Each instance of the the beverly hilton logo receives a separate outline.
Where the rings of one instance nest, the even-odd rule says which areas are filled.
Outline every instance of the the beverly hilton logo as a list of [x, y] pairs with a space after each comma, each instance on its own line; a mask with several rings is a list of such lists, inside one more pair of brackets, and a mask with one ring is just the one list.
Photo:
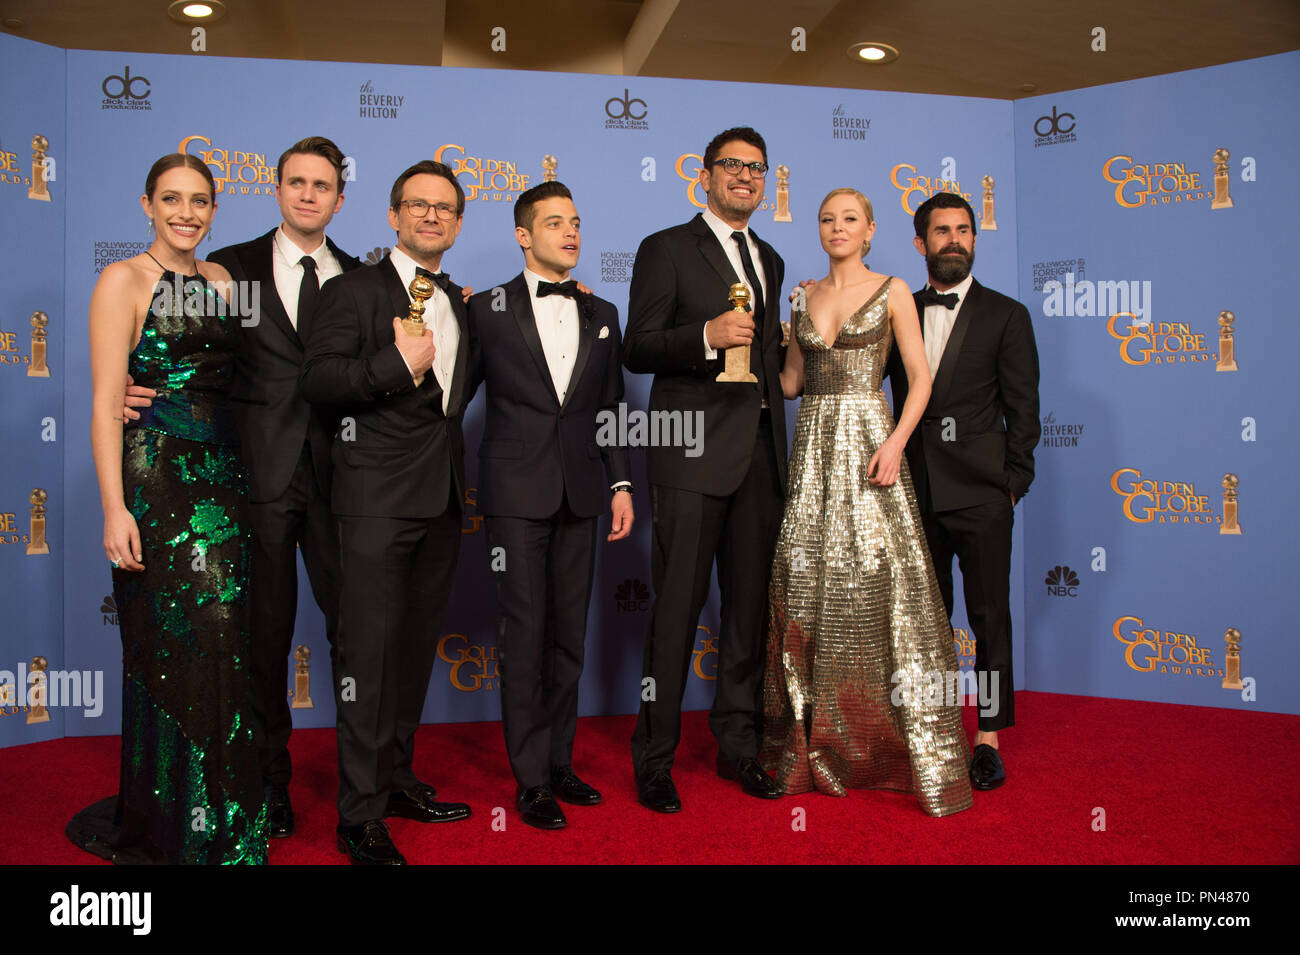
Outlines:
[[1233, 204], [1229, 192], [1228, 162], [1230, 151], [1222, 147], [1213, 153], [1213, 187], [1205, 182], [1202, 172], [1192, 167], [1185, 161], [1150, 161], [1123, 154], [1113, 155], [1102, 164], [1101, 173], [1105, 181], [1113, 185], [1114, 200], [1123, 208], [1157, 207], [1180, 203], [1210, 200], [1212, 209], [1230, 208]]
[[1224, 670], [1216, 667], [1210, 646], [1201, 647], [1197, 635], [1146, 626], [1142, 618], [1134, 616], [1121, 616], [1113, 623], [1112, 632], [1116, 640], [1125, 645], [1123, 655], [1128, 666], [1137, 672], [1187, 676], [1224, 677]]
[[196, 154], [207, 164], [214, 178], [218, 196], [255, 195], [274, 196], [276, 168], [267, 164], [267, 154], [218, 146], [213, 147], [211, 139], [195, 133], [182, 139], [177, 148], [178, 152]]
[[448, 676], [450, 684], [459, 691], [468, 692], [499, 689], [500, 675], [498, 667], [497, 648], [492, 646], [470, 644], [467, 637], [462, 634], [450, 633], [442, 637], [437, 646], [437, 658], [450, 665]]
[[[1119, 342], [1119, 356], [1126, 365], [1137, 366], [1200, 363], [1219, 360], [1219, 352], [1212, 349], [1204, 332], [1196, 331], [1190, 322], [1154, 322], [1139, 312], [1121, 311], [1111, 315], [1106, 323], [1107, 332]], [[1233, 336], [1230, 322], [1225, 334], [1229, 340]]]
[[518, 173], [516, 161], [469, 155], [465, 147], [457, 144], [444, 144], [438, 148], [434, 156], [435, 161], [442, 162], [450, 166], [465, 192], [467, 201], [475, 200], [514, 201], [516, 195], [529, 188], [529, 175]]
[[[1211, 495], [1198, 493], [1196, 487], [1190, 482], [1152, 479], [1145, 477], [1137, 468], [1122, 468], [1115, 471], [1109, 481], [1109, 486], [1122, 500], [1122, 512], [1126, 519], [1139, 524], [1175, 524], [1219, 526], [1224, 520], [1210, 503]], [[1236, 484], [1232, 487], [1235, 505]]]
[[962, 190], [961, 184], [955, 175], [955, 168], [942, 169], [939, 176], [918, 175], [916, 166], [906, 163], [900, 163], [891, 169], [890, 181], [901, 193], [900, 202], [903, 209], [910, 215], [914, 215], [917, 208], [924, 201], [937, 193], [946, 192], [958, 195], [970, 202], [972, 197], [971, 193]]
[[[702, 209], [707, 208], [707, 201], [700, 182], [703, 158], [700, 154], [687, 153], [679, 156], [674, 167], [678, 176], [687, 183], [686, 190], [688, 201], [697, 208]], [[788, 210], [788, 198], [785, 204], [784, 218], [781, 217], [782, 211], [775, 200], [766, 196], [759, 205], [758, 211], [774, 211], [774, 222], [790, 221]], [[784, 193], [788, 196], [789, 167], [782, 165], [769, 168], [766, 177], [778, 179], [778, 191], [781, 186], [785, 187]]]

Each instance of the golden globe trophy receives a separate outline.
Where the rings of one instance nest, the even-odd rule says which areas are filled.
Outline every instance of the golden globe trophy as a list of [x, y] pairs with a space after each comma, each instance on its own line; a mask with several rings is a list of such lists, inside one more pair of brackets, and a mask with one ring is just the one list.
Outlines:
[[[750, 345], [739, 345], [725, 349], [725, 368], [715, 379], [720, 382], [740, 382], [757, 383], [758, 379], [750, 370]], [[742, 283], [735, 283], [730, 288], [728, 297], [734, 311], [747, 312], [750, 294], [748, 287]]]
[[[409, 289], [412, 299], [408, 312], [408, 317], [402, 320], [403, 329], [409, 334], [420, 338], [427, 329], [424, 321], [425, 301], [431, 297], [435, 288], [434, 282], [427, 277], [417, 274], [410, 284]], [[426, 375], [422, 374], [413, 378], [414, 384], [418, 388], [422, 383]]]
[[1235, 314], [1231, 311], [1226, 311], [1219, 312], [1218, 323], [1220, 329], [1219, 344], [1219, 355], [1216, 367], [1216, 372], [1237, 371], [1239, 367], [1235, 361], [1234, 332]]
[[46, 509], [45, 505], [48, 499], [47, 491], [36, 487], [30, 494], [31, 512], [30, 518], [31, 530], [26, 548], [26, 555], [49, 555], [50, 551], [46, 538]]
[[48, 316], [43, 311], [37, 311], [32, 314], [30, 322], [32, 328], [31, 339], [31, 362], [27, 371], [27, 377], [50, 378], [50, 373], [47, 363], [47, 336]]
[[38, 655], [33, 658], [30, 667], [31, 672], [29, 679], [31, 685], [28, 695], [29, 706], [27, 708], [26, 725], [49, 722], [50, 718], [47, 706], [48, 699], [47, 695], [48, 679], [46, 672], [48, 665], [47, 658]]
[[776, 167], [777, 181], [777, 204], [774, 218], [774, 222], [793, 222], [789, 209], [789, 167], [782, 164]]
[[558, 160], [554, 155], [548, 154], [543, 157], [544, 176], [542, 180], [548, 182], [556, 180], [556, 172], [558, 165]]
[[982, 179], [983, 195], [983, 213], [980, 228], [986, 231], [998, 231], [994, 215], [994, 189], [995, 181], [991, 175], [984, 175]]
[[1235, 474], [1226, 473], [1221, 482], [1223, 489], [1223, 520], [1220, 526], [1219, 533], [1223, 535], [1238, 535], [1243, 534], [1238, 522], [1238, 495], [1237, 488], [1240, 481]]
[[1226, 650], [1225, 675], [1221, 684], [1221, 688], [1239, 690], [1244, 688], [1241, 678], [1241, 665], [1240, 654], [1241, 632], [1235, 628], [1228, 628], [1225, 633]]
[[295, 668], [295, 685], [291, 697], [291, 708], [315, 708], [310, 695], [310, 686], [309, 663], [311, 652], [309, 648], [304, 645], [300, 645], [294, 650]]
[[49, 146], [49, 141], [45, 136], [38, 134], [32, 138], [31, 145], [33, 152], [31, 183], [28, 192], [28, 199], [51, 202], [46, 175], [46, 152]]
[[1213, 155], [1213, 160], [1215, 165], [1214, 176], [1214, 194], [1211, 206], [1212, 210], [1231, 208], [1234, 204], [1229, 192], [1229, 184], [1228, 161], [1231, 153], [1225, 148], [1218, 148]]

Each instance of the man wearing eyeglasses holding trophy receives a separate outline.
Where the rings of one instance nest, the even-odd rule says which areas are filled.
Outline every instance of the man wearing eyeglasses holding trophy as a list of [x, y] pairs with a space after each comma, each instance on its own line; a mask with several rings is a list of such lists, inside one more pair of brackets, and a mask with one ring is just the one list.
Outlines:
[[[708, 198], [707, 209], [690, 221], [647, 237], [638, 249], [631, 285], [623, 363], [631, 373], [654, 373], [649, 412], [703, 415], [703, 446], [647, 448], [652, 517], [652, 578], [655, 596], [644, 659], [642, 703], [631, 747], [639, 801], [652, 810], [671, 814], [683, 808], [670, 773], [681, 727], [681, 703], [697, 626], [716, 558], [721, 602], [717, 681], [709, 722], [718, 744], [717, 773], [759, 799], [779, 797], [778, 787], [757, 762], [769, 573], [784, 500], [787, 456], [784, 400], [779, 380], [782, 358], [779, 296], [785, 267], [773, 248], [748, 229], [748, 220], [762, 200], [767, 170], [766, 146], [758, 132], [743, 126], [719, 133], [706, 148], [699, 180]], [[727, 349], [748, 349], [749, 376], [723, 373]]]
[[333, 443], [332, 511], [338, 523], [341, 573], [338, 649], [339, 846], [355, 864], [404, 864], [382, 819], [395, 816], [428, 823], [468, 819], [471, 810], [465, 804], [436, 802], [433, 788], [415, 778], [412, 766], [414, 734], [419, 724], [460, 546], [461, 506], [465, 492], [462, 418], [469, 344], [462, 292], [441, 270], [442, 255], [453, 246], [463, 221], [464, 193], [449, 167], [425, 160], [407, 169], [393, 185], [387, 220], [398, 236], [391, 253], [376, 266], [364, 267], [329, 281], [321, 290], [304, 363], [300, 386], [307, 400], [336, 406], [343, 421]]

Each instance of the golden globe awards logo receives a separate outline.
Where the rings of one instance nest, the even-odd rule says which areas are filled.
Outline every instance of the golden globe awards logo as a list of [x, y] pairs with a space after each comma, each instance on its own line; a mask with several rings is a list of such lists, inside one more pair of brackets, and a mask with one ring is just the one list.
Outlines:
[[24, 176], [18, 153], [0, 148], [0, 183], [31, 186], [30, 176]]
[[1141, 524], [1177, 524], [1218, 526], [1223, 518], [1209, 505], [1210, 495], [1199, 494], [1191, 482], [1161, 480], [1146, 478], [1138, 469], [1122, 468], [1114, 472], [1109, 483], [1110, 488], [1122, 499], [1122, 512], [1129, 521]]
[[701, 680], [712, 681], [717, 680], [718, 650], [716, 637], [712, 636], [710, 628], [697, 624], [697, 631], [703, 631], [703, 636], [699, 637], [698, 644], [692, 654], [693, 660], [692, 665], [694, 674]]
[[[222, 146], [212, 147], [212, 141], [206, 136], [195, 134], [182, 139], [177, 148], [177, 152], [197, 154], [208, 166], [214, 178], [217, 196], [257, 195], [274, 196], [276, 167], [267, 165], [266, 154], [240, 150], [233, 150]], [[211, 148], [205, 149], [197, 146], [192, 152], [191, 143], [201, 143]]]
[[1137, 672], [1184, 676], [1222, 677], [1225, 671], [1217, 669], [1210, 647], [1201, 647], [1196, 635], [1147, 626], [1141, 617], [1121, 616], [1113, 623], [1112, 632], [1117, 641], [1125, 645], [1123, 655], [1128, 666]]
[[494, 690], [499, 688], [500, 677], [495, 646], [471, 645], [465, 635], [452, 633], [442, 637], [437, 646], [437, 657], [450, 665], [449, 682], [456, 689], [463, 692], [476, 692], [482, 690]]
[[962, 191], [961, 185], [954, 172], [947, 170], [941, 170], [941, 175], [936, 177], [918, 175], [916, 166], [906, 163], [900, 163], [890, 171], [890, 182], [901, 192], [900, 201], [902, 208], [910, 215], [915, 215], [916, 208], [927, 199], [940, 192], [946, 192], [958, 195], [970, 202], [972, 197], [971, 193]]
[[28, 336], [15, 331], [0, 329], [0, 366], [30, 366], [31, 358], [29, 349]]
[[449, 165], [465, 192], [467, 201], [475, 200], [514, 201], [517, 194], [529, 189], [529, 174], [518, 174], [516, 161], [468, 155], [465, 148], [457, 144], [443, 144], [435, 153], [434, 160]]
[[1156, 322], [1134, 312], [1122, 311], [1111, 315], [1106, 326], [1108, 333], [1119, 342], [1119, 355], [1125, 364], [1135, 366], [1201, 363], [1218, 359], [1218, 353], [1210, 350], [1204, 333], [1195, 331], [1189, 322]]
[[[701, 210], [707, 207], [706, 197], [701, 187], [700, 176], [703, 170], [701, 154], [687, 153], [679, 156], [676, 161], [674, 167], [678, 176], [687, 183], [687, 197], [691, 204]], [[757, 210], [770, 211], [777, 209], [775, 201], [763, 198]], [[778, 167], [770, 167], [766, 176], [773, 177]], [[778, 218], [776, 221], [785, 221]]]
[[976, 653], [976, 641], [970, 634], [967, 628], [953, 627], [954, 647], [959, 666], [965, 668], [974, 668]]
[[1213, 199], [1213, 191], [1204, 186], [1199, 172], [1190, 170], [1186, 162], [1135, 161], [1133, 156], [1117, 154], [1104, 161], [1101, 172], [1105, 180], [1114, 185], [1114, 197], [1117, 204], [1125, 208], [1136, 208]]

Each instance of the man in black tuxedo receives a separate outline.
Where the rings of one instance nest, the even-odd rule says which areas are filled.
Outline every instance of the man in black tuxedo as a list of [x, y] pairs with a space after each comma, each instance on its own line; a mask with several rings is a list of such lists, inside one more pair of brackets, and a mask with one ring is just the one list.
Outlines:
[[614, 305], [581, 290], [569, 274], [580, 256], [580, 221], [570, 191], [559, 182], [545, 182], [519, 195], [514, 207], [516, 238], [524, 252], [525, 271], [503, 286], [472, 298], [468, 310], [471, 352], [469, 393], [485, 380], [487, 403], [480, 457], [478, 508], [483, 515], [498, 604], [498, 657], [502, 679], [502, 713], [507, 752], [518, 787], [516, 804], [526, 823], [542, 829], [562, 828], [567, 821], [555, 798], [580, 806], [600, 803], [600, 793], [573, 773], [572, 758], [596, 547], [597, 518], [608, 506], [611, 516], [610, 542], [628, 537], [634, 519], [627, 449], [599, 441], [601, 412], [616, 417], [623, 390], [618, 317]]
[[[465, 310], [460, 288], [439, 271], [443, 254], [453, 245], [463, 220], [464, 193], [449, 167], [425, 160], [407, 169], [392, 186], [388, 219], [398, 238], [391, 254], [375, 266], [361, 267], [326, 284], [321, 290], [300, 382], [309, 401], [339, 408], [340, 427], [333, 443], [332, 511], [337, 519], [341, 566], [340, 615], [338, 634], [339, 846], [358, 864], [405, 864], [382, 819], [394, 815], [429, 823], [465, 819], [471, 812], [465, 804], [435, 802], [435, 792], [413, 775], [413, 749], [460, 545], [461, 503], [465, 492], [461, 422], [469, 352]], [[437, 283], [425, 309], [426, 328], [419, 337], [407, 333], [400, 324], [412, 301], [407, 289], [418, 273]]]
[[[698, 621], [716, 558], [721, 602], [718, 676], [709, 722], [718, 744], [717, 769], [722, 778], [738, 780], [745, 792], [764, 799], [779, 796], [776, 784], [756, 762], [770, 567], [785, 494], [787, 451], [781, 369], [780, 288], [785, 276], [782, 258], [746, 226], [763, 197], [768, 152], [760, 134], [743, 126], [718, 134], [704, 152], [700, 182], [709, 199], [705, 212], [686, 223], [649, 236], [639, 246], [632, 277], [623, 363], [633, 373], [654, 373], [648, 410], [702, 417], [703, 448], [650, 446], [647, 456], [652, 515], [652, 578], [655, 595], [644, 659], [643, 700], [631, 746], [640, 803], [658, 812], [679, 812], [682, 806], [670, 774], [681, 727], [681, 704]], [[750, 344], [750, 369], [758, 384], [717, 382], [725, 349]], [[727, 292], [737, 281], [748, 285], [753, 312], [731, 310]]]
[[[1009, 587], [1014, 504], [1026, 494], [1034, 476], [1033, 451], [1040, 437], [1037, 351], [1029, 313], [1021, 303], [981, 285], [972, 278], [976, 229], [972, 209], [962, 197], [941, 191], [922, 204], [914, 215], [915, 247], [926, 259], [930, 285], [914, 294], [933, 383], [931, 401], [905, 449], [940, 589], [950, 618], [953, 610], [953, 556], [960, 562], [968, 620], [976, 639], [976, 670], [982, 691], [992, 693], [993, 705], [980, 713], [971, 768], [972, 785], [990, 790], [1004, 783], [1005, 772], [998, 750], [998, 730], [1015, 725]], [[900, 413], [907, 396], [907, 379], [896, 348], [889, 363], [895, 411]]]
[[[297, 552], [300, 548], [314, 598], [324, 615], [332, 655], [335, 644], [339, 577], [337, 535], [329, 508], [330, 465], [329, 446], [337, 421], [328, 408], [310, 406], [299, 390], [298, 379], [315, 299], [323, 282], [361, 265], [326, 236], [325, 229], [344, 203], [343, 153], [325, 137], [308, 137], [288, 148], [278, 161], [276, 194], [283, 222], [261, 237], [217, 250], [207, 258], [227, 269], [236, 283], [258, 283], [260, 309], [243, 326], [232, 387], [243, 462], [248, 473], [251, 536], [249, 585], [250, 683], [249, 713], [258, 746], [268, 810], [268, 833], [273, 837], [291, 836], [295, 826], [288, 790], [292, 770], [288, 746], [293, 721], [287, 699], [288, 661], [297, 610]], [[131, 388], [132, 397], [152, 398], [152, 389]], [[138, 407], [150, 402], [127, 402]]]

